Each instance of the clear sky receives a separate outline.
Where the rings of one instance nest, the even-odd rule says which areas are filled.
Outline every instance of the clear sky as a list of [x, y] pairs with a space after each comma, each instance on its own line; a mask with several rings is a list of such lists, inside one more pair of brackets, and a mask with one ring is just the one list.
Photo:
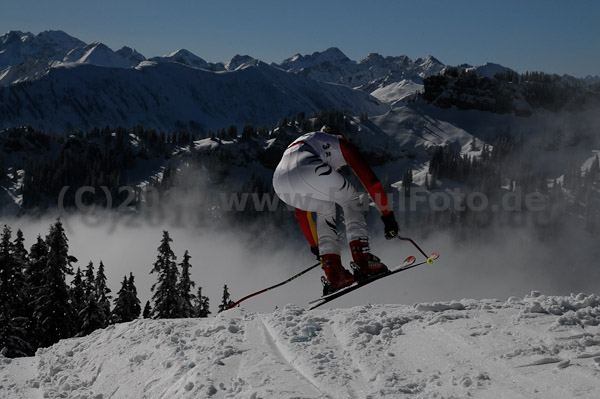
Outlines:
[[116, 50], [125, 45], [135, 48], [147, 57], [162, 55], [184, 47], [208, 61], [227, 61], [237, 54], [247, 54], [267, 62], [279, 62], [297, 53], [306, 54], [336, 46], [352, 59], [359, 60], [372, 52], [388, 55], [406, 55], [413, 59], [431, 54], [450, 66], [465, 63], [477, 65], [487, 62], [499, 63], [521, 72], [536, 70], [582, 77], [591, 74], [600, 74], [600, 0], [488, 1], [457, 0], [451, 1], [413, 0], [409, 1], [375, 0], [311, 0], [299, 1], [277, 0], [66, 0], [6, 0], [0, 7], [0, 33], [12, 30], [30, 31], [35, 34], [45, 30], [61, 30], [88, 43], [99, 41]]

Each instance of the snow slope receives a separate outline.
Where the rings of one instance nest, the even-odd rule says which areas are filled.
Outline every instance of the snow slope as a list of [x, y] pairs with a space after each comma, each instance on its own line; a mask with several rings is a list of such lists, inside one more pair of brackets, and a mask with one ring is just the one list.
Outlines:
[[63, 62], [67, 63], [88, 64], [112, 68], [129, 68], [138, 64], [136, 62], [131, 60], [112, 50], [105, 45], [99, 42], [94, 42], [94, 43], [81, 47], [76, 48], [72, 50], [65, 57]]
[[50, 348], [39, 350], [35, 357], [22, 359], [0, 359], [0, 398], [64, 397], [69, 398], [412, 398], [597, 398], [600, 376], [600, 296], [582, 294], [560, 297], [545, 296], [535, 291], [523, 298], [512, 297], [507, 300], [465, 300], [441, 303], [421, 303], [413, 306], [395, 305], [368, 305], [347, 309], [307, 311], [291, 305], [269, 314], [248, 313], [238, 308], [207, 319], [143, 320], [112, 326], [86, 337], [64, 340]]
[[423, 91], [424, 86], [413, 81], [409, 80], [402, 80], [402, 81], [389, 84], [383, 87], [377, 89], [370, 93], [371, 95], [383, 102], [390, 103], [391, 106], [394, 106], [411, 96], [418, 91]]
[[50, 69], [46, 75], [26, 85], [0, 86], [0, 128], [17, 125], [29, 125], [51, 131], [61, 131], [94, 126], [117, 125], [133, 126], [138, 124], [168, 130], [180, 127], [189, 127], [190, 121], [199, 126], [215, 129], [233, 124], [273, 124], [285, 116], [334, 108], [348, 110], [352, 115], [366, 112], [374, 116], [385, 112], [390, 108], [364, 92], [343, 86], [317, 82], [259, 62], [225, 73], [218, 73], [187, 67], [179, 63], [144, 61], [135, 68], [110, 68], [78, 63]]

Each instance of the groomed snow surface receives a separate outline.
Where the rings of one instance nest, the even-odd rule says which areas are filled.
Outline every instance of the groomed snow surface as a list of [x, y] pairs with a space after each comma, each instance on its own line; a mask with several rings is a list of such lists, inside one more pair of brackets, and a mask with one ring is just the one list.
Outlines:
[[269, 314], [249, 313], [235, 309], [207, 319], [141, 320], [109, 327], [82, 338], [64, 340], [30, 358], [0, 360], [0, 398], [11, 398], [274, 398], [598, 398], [600, 390], [600, 296], [580, 294], [565, 297], [547, 296], [534, 292], [524, 298], [513, 297], [506, 300], [465, 300], [443, 303], [423, 303], [412, 306], [396, 305], [367, 305], [355, 308], [309, 311], [290, 305]]

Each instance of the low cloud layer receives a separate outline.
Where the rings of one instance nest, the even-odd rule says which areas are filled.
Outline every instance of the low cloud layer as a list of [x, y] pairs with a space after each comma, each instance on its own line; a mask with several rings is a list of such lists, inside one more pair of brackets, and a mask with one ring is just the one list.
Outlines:
[[[316, 262], [299, 230], [292, 223], [288, 235], [275, 230], [250, 231], [241, 225], [218, 229], [182, 224], [175, 226], [167, 222], [151, 223], [143, 218], [121, 219], [119, 223], [94, 223], [77, 216], [62, 218], [69, 240], [70, 252], [80, 261], [74, 266], [84, 268], [90, 260], [97, 266], [101, 259], [105, 265], [109, 286], [115, 295], [125, 274], [134, 273], [142, 306], [151, 296], [150, 288], [157, 276], [149, 274], [156, 257], [163, 230], [168, 230], [173, 241], [172, 247], [180, 262], [185, 249], [192, 255], [192, 278], [210, 299], [214, 315], [221, 300], [223, 285], [228, 284], [233, 300], [285, 280]], [[427, 252], [438, 251], [442, 257], [432, 265], [423, 265], [370, 285], [327, 305], [333, 307], [347, 307], [370, 303], [411, 303], [468, 298], [507, 298], [512, 295], [521, 296], [533, 290], [555, 295], [596, 291], [600, 272], [595, 266], [600, 255], [600, 248], [585, 234], [574, 228], [563, 231], [562, 239], [551, 242], [541, 242], [533, 228], [496, 228], [485, 240], [463, 242], [450, 232], [438, 233], [425, 238], [412, 237]], [[323, 272], [318, 268], [284, 286], [243, 303], [247, 310], [269, 312], [290, 302], [302, 306], [321, 295], [320, 276]], [[420, 255], [410, 243], [398, 240], [386, 241], [373, 223], [372, 250], [390, 267], [400, 264], [405, 257], [413, 254], [420, 260]], [[39, 219], [22, 218], [3, 221], [15, 230], [22, 229], [29, 249], [38, 234], [45, 236], [55, 217], [49, 216]], [[345, 265], [349, 265], [350, 251], [343, 245], [342, 259]], [[406, 235], [416, 234], [410, 231], [402, 231]]]

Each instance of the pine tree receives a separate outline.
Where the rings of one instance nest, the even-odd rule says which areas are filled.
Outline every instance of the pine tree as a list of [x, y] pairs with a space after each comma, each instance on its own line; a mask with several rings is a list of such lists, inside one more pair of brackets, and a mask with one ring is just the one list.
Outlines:
[[86, 269], [85, 276], [85, 280], [83, 285], [85, 294], [85, 298], [88, 298], [91, 294], [95, 293], [95, 275], [93, 263], [94, 262], [90, 261]]
[[14, 280], [13, 278], [14, 270], [14, 262], [11, 253], [11, 244], [12, 232], [10, 226], [4, 225], [0, 243], [0, 306], [5, 307], [11, 307], [13, 300], [12, 296]]
[[15, 250], [16, 245], [11, 242], [12, 232], [10, 226], [4, 225], [3, 232], [0, 241], [0, 306], [8, 308], [10, 314], [23, 313], [25, 306], [26, 282], [23, 274], [24, 264], [23, 254], [17, 254]]
[[97, 295], [92, 291], [86, 299], [85, 304], [79, 315], [81, 319], [81, 326], [80, 335], [87, 335], [96, 330], [104, 327], [105, 320], [104, 315], [104, 310], [98, 302]]
[[152, 313], [152, 309], [150, 303], [150, 301], [147, 301], [144, 307], [143, 313], [142, 316], [145, 319], [147, 319], [151, 317]]
[[234, 303], [230, 298], [230, 293], [228, 292], [228, 288], [226, 284], [225, 283], [223, 292], [222, 301], [218, 308], [219, 309], [219, 313], [225, 310], [229, 309], [230, 306]]
[[[22, 230], [18, 229], [12, 247], [12, 256], [17, 273], [16, 275], [18, 283], [22, 288], [22, 293], [17, 306], [17, 316], [20, 317], [20, 325], [25, 329], [31, 319], [32, 310], [31, 303], [32, 300], [30, 287], [29, 287], [26, 274], [29, 266], [28, 252], [24, 244], [25, 239]], [[27, 332], [24, 339], [28, 340]]]
[[183, 260], [180, 264], [181, 268], [181, 274], [178, 287], [181, 300], [181, 307], [180, 311], [181, 317], [193, 317], [195, 312], [192, 302], [196, 296], [191, 291], [195, 284], [190, 277], [190, 268], [193, 266], [188, 262], [191, 258], [187, 250], [186, 250], [183, 256]]
[[211, 313], [209, 309], [210, 308], [209, 301], [208, 297], [202, 295], [202, 288], [198, 287], [197, 294], [195, 298], [195, 303], [194, 305], [196, 317], [205, 318]]
[[110, 320], [110, 290], [106, 285], [106, 277], [104, 271], [104, 266], [101, 260], [97, 273], [94, 272], [93, 262], [90, 261], [85, 272], [85, 280], [82, 285], [84, 294], [83, 305], [80, 309], [78, 314], [81, 324], [80, 335], [85, 335], [89, 334], [97, 329], [104, 328], [107, 326]]
[[68, 287], [65, 280], [66, 274], [72, 274], [72, 268], [71, 263], [78, 261], [68, 254], [68, 241], [61, 222], [57, 220], [55, 224], [51, 226], [50, 231], [46, 239], [46, 244], [48, 248], [47, 259], [43, 272], [41, 284], [35, 294], [34, 307], [34, 316], [36, 320], [36, 337], [40, 346], [45, 347], [53, 344], [64, 338], [72, 337], [76, 330], [76, 318], [70, 299]]
[[124, 276], [120, 290], [117, 292], [117, 296], [115, 299], [115, 306], [112, 312], [111, 322], [115, 323], [119, 323], [126, 322], [133, 320], [133, 318], [130, 312], [129, 294], [127, 277]]
[[77, 317], [77, 330], [79, 331], [81, 328], [81, 320], [79, 315], [85, 306], [86, 296], [85, 292], [85, 288], [83, 279], [83, 275], [79, 266], [71, 283], [70, 295], [71, 299], [71, 303], [75, 310], [75, 313]]
[[130, 273], [130, 277], [124, 276], [121, 287], [117, 294], [117, 298], [115, 300], [115, 306], [113, 310], [111, 319], [113, 323], [129, 322], [139, 317], [141, 311], [139, 299], [137, 297], [137, 290], [135, 286], [133, 274]]
[[180, 310], [182, 301], [178, 288], [178, 271], [176, 261], [176, 257], [170, 246], [171, 239], [167, 231], [163, 231], [163, 238], [158, 249], [157, 259], [151, 273], [158, 273], [158, 282], [151, 287], [154, 304], [152, 313], [154, 318], [176, 318], [181, 317]]
[[473, 137], [473, 138], [470, 145], [470, 151], [477, 151], [477, 141], [475, 137]]
[[9, 309], [3, 306], [0, 310], [0, 354], [7, 357], [18, 357], [27, 356], [32, 353], [32, 347], [26, 339], [27, 334], [24, 327], [26, 322], [24, 318], [11, 315]]
[[27, 320], [22, 313], [25, 307], [25, 283], [22, 272], [22, 269], [16, 259], [11, 241], [12, 233], [10, 227], [5, 225], [0, 242], [0, 349], [7, 357], [25, 356], [31, 351], [31, 347], [26, 340], [26, 333], [24, 329]]
[[27, 340], [31, 343], [34, 348], [38, 348], [38, 340], [36, 334], [38, 327], [37, 319], [34, 317], [34, 313], [36, 305], [36, 294], [40, 292], [44, 280], [45, 268], [47, 261], [48, 248], [46, 243], [39, 234], [36, 243], [31, 246], [29, 253], [27, 267], [25, 271], [25, 277], [28, 290], [28, 294], [29, 298], [27, 314], [28, 319], [26, 327], [27, 335]]
[[238, 135], [237, 125], [230, 125], [227, 131], [227, 138], [232, 139], [236, 139]]
[[95, 289], [98, 306], [100, 307], [101, 311], [102, 329], [109, 325], [111, 311], [110, 310], [110, 302], [111, 296], [109, 295], [111, 291], [107, 286], [106, 281], [105, 268], [102, 261], [100, 261], [97, 274], [95, 280]]
[[13, 243], [13, 258], [17, 264], [17, 268], [23, 273], [24, 273], [27, 267], [28, 259], [28, 253], [24, 245], [24, 239], [23, 232], [19, 229], [16, 234], [16, 237]]
[[141, 311], [140, 301], [137, 294], [137, 289], [135, 285], [135, 278], [131, 272], [127, 282], [127, 287], [129, 295], [130, 301], [130, 310], [131, 316], [135, 319], [139, 318]]

